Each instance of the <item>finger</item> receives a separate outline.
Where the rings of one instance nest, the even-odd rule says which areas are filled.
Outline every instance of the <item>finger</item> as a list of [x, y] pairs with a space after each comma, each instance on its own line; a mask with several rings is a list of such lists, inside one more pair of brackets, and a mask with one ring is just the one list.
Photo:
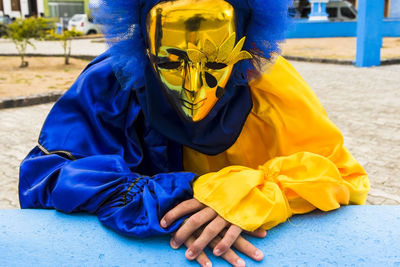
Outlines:
[[267, 231], [263, 229], [260, 228], [252, 232], [248, 231], [245, 231], [245, 233], [255, 237], [262, 238], [266, 237], [267, 233]]
[[260, 261], [264, 258], [264, 254], [258, 249], [243, 237], [239, 236], [235, 243], [233, 245], [236, 249], [244, 254], [257, 261]]
[[[232, 249], [228, 249], [225, 253], [221, 255], [222, 258], [234, 266], [240, 267], [245, 266], [245, 261], [238, 256]], [[221, 237], [217, 236], [214, 240], [210, 242], [209, 247], [210, 245], [211, 249], [215, 249], [215, 248], [220, 241], [221, 241]]]
[[228, 251], [228, 250], [234, 243], [240, 235], [242, 231], [243, 230], [239, 227], [235, 225], [231, 225], [224, 235], [224, 236], [221, 241], [217, 244], [213, 251], [214, 255], [219, 256], [224, 253]]
[[[264, 254], [248, 241], [244, 238], [241, 236], [240, 235], [233, 245], [233, 247], [237, 249], [241, 252], [254, 259], [258, 261], [260, 261], [264, 258]], [[228, 231], [225, 229], [221, 232], [222, 235], [226, 235], [224, 234]]]
[[203, 204], [195, 199], [191, 199], [182, 202], [172, 209], [166, 213], [160, 222], [160, 226], [164, 228], [168, 227], [170, 225], [175, 221], [180, 218], [186, 215], [197, 211], [204, 208], [206, 206]]
[[188, 249], [187, 253], [191, 255], [190, 259], [192, 259], [196, 258], [211, 241], [226, 227], [229, 223], [221, 217], [219, 216], [218, 216], [208, 224], [204, 229], [199, 236], [191, 245]]
[[[206, 267], [212, 267], [212, 263], [211, 262], [207, 256], [204, 252], [202, 252], [197, 256], [196, 260], [201, 266]], [[190, 247], [193, 243], [195, 240], [194, 236], [190, 237], [186, 240], [185, 245], [186, 247]]]
[[175, 249], [180, 247], [194, 232], [204, 224], [210, 221], [216, 217], [217, 213], [212, 209], [208, 207], [207, 207], [196, 213], [187, 219], [187, 220], [178, 230], [171, 239], [171, 247], [175, 248]]

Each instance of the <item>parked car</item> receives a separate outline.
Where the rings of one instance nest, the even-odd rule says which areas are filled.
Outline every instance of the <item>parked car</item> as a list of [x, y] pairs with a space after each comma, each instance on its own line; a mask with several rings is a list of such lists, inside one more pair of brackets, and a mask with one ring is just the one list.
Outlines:
[[6, 36], [6, 28], [8, 24], [12, 23], [12, 20], [7, 16], [0, 16], [0, 37], [4, 36], [5, 34]]
[[79, 31], [86, 35], [89, 34], [93, 34], [100, 33], [100, 29], [99, 26], [93, 23], [93, 19], [89, 18], [86, 14], [76, 14], [69, 20], [68, 25], [68, 30], [72, 30]]
[[301, 14], [297, 8], [293, 7], [289, 7], [288, 11], [288, 15], [293, 18], [297, 19], [301, 18]]
[[[352, 21], [357, 19], [357, 12], [353, 5], [350, 3], [346, 1], [332, 1], [327, 3], [327, 7], [328, 19], [331, 21]], [[293, 7], [297, 8], [299, 10], [301, 19], [302, 18], [308, 18], [309, 15], [311, 11], [311, 7], [310, 4], [307, 5], [303, 7], [297, 6], [295, 5], [298, 5], [298, 1], [295, 1]]]

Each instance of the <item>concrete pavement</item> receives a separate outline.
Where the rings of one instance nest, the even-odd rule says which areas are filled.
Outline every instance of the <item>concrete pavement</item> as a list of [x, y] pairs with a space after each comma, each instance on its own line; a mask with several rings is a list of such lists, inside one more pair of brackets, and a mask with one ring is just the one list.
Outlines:
[[[106, 51], [107, 47], [106, 43], [102, 42], [101, 39], [80, 39], [72, 41], [71, 51], [71, 55], [78, 56], [97, 56]], [[30, 46], [27, 47], [26, 53], [29, 54], [52, 55], [63, 55], [64, 53], [62, 46], [60, 41], [32, 41], [36, 49], [35, 49]], [[0, 39], [0, 54], [16, 54], [18, 53], [14, 45], [11, 40], [5, 39]]]

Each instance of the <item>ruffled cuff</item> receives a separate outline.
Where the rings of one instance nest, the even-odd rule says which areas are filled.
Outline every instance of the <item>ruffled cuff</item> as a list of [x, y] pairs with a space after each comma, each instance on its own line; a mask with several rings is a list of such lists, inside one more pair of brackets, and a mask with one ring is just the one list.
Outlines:
[[182, 218], [166, 229], [160, 227], [159, 222], [163, 215], [170, 209], [181, 202], [192, 197], [192, 191], [191, 186], [196, 174], [184, 172], [180, 173], [160, 174], [154, 177], [139, 177], [133, 178], [123, 185], [124, 189], [111, 200], [103, 205], [97, 212], [100, 221], [105, 225], [113, 229], [122, 234], [137, 237], [145, 237], [170, 233], [176, 230], [185, 218]]
[[328, 159], [316, 154], [305, 152], [300, 152], [287, 157], [279, 157], [269, 161], [257, 170], [238, 166], [232, 166], [215, 173], [211, 173], [201, 176], [194, 184], [194, 197], [203, 203], [217, 211], [223, 218], [245, 230], [253, 231], [259, 228], [269, 229], [285, 221], [294, 213], [304, 213], [318, 208], [324, 211], [336, 209], [342, 204], [349, 204], [350, 193], [335, 164]]
[[291, 216], [291, 211], [284, 195], [277, 184], [268, 180], [262, 170], [254, 170], [249, 168], [238, 166], [230, 166], [216, 173], [211, 173], [201, 176], [194, 184], [194, 198], [214, 209], [218, 214], [231, 223], [236, 225], [247, 231], [253, 231], [262, 226], [267, 230], [284, 221]]

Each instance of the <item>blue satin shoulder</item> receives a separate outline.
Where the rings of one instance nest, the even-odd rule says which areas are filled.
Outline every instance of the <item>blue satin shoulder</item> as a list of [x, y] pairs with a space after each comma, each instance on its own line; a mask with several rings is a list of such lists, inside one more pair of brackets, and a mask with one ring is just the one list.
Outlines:
[[120, 86], [109, 63], [109, 58], [107, 52], [89, 64], [74, 84], [57, 103], [51, 111], [45, 122], [40, 135], [39, 143], [49, 151], [66, 150], [78, 158], [94, 155], [112, 154], [122, 156], [132, 171], [147, 175], [153, 175], [159, 173], [175, 171], [182, 171], [181, 145], [168, 139], [152, 128], [143, 116], [142, 109], [138, 103], [135, 91], [131, 90], [121, 90]]
[[54, 208], [66, 212], [74, 212], [85, 211], [97, 214], [100, 220], [106, 225], [121, 233], [131, 236], [146, 236], [171, 232], [177, 228], [182, 219], [168, 229], [162, 229], [159, 225], [159, 220], [164, 213], [180, 202], [192, 197], [191, 184], [196, 175], [192, 173], [183, 172], [181, 145], [169, 140], [151, 127], [145, 119], [134, 91], [121, 89], [109, 63], [109, 55], [105, 53], [89, 64], [71, 88], [54, 106], [45, 122], [40, 135], [39, 143], [21, 164], [19, 189], [21, 208]]

